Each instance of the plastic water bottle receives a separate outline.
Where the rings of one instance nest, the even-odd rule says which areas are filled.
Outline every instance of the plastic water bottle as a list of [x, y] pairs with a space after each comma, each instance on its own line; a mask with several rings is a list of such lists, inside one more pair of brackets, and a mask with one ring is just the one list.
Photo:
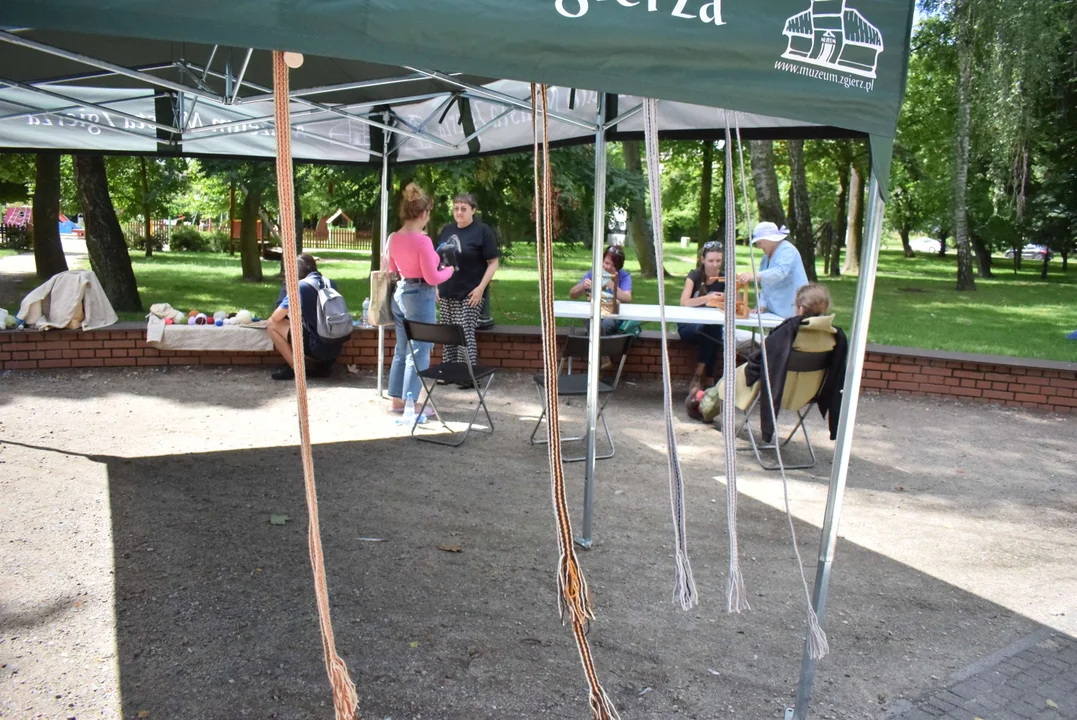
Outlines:
[[362, 305], [362, 314], [360, 320], [360, 325], [363, 327], [367, 327], [370, 325], [368, 320], [370, 304], [370, 299], [368, 296], [364, 301]]
[[416, 415], [415, 402], [412, 392], [407, 392], [403, 414], [400, 423], [405, 426], [411, 426], [415, 424]]

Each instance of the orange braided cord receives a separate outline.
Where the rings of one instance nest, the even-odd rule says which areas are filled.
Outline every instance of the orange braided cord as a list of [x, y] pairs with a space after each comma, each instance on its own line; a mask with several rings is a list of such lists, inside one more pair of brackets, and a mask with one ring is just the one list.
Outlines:
[[358, 720], [358, 699], [355, 686], [344, 662], [337, 654], [331, 620], [320, 532], [318, 507], [309, 428], [309, 419], [301, 316], [295, 242], [286, 240], [286, 234], [294, 233], [295, 223], [292, 163], [290, 141], [290, 117], [288, 75], [282, 52], [273, 51], [274, 96], [277, 155], [276, 163], [280, 212], [280, 230], [284, 258], [285, 280], [290, 307], [294, 311], [289, 312], [300, 434], [302, 463], [309, 524], [308, 542], [313, 574], [325, 664], [332, 688], [336, 720]]

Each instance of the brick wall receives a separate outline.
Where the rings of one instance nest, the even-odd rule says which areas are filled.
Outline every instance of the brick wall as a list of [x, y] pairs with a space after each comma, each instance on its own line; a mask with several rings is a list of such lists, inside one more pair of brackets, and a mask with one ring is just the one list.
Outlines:
[[[957, 398], [1067, 414], [1077, 412], [1077, 364], [931, 351], [883, 346], [869, 346], [863, 381], [864, 391]], [[282, 360], [274, 353], [237, 353], [158, 350], [145, 343], [145, 326], [138, 323], [124, 323], [93, 331], [0, 332], [0, 370], [181, 365], [280, 365]], [[480, 363], [513, 371], [532, 372], [542, 368], [541, 339], [538, 327], [499, 326], [493, 331], [479, 333]], [[624, 368], [628, 378], [658, 378], [661, 371], [661, 348], [658, 333], [646, 332], [634, 345]], [[371, 367], [377, 364], [377, 331], [356, 329], [341, 355], [340, 363]], [[682, 380], [691, 376], [696, 362], [695, 349], [672, 338], [669, 343], [672, 376]], [[394, 332], [387, 329], [386, 363], [393, 357]]]

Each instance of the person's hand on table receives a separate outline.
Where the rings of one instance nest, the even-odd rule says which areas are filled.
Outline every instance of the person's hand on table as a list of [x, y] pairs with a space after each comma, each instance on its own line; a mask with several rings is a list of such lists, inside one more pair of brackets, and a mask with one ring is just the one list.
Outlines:
[[468, 305], [471, 307], [478, 307], [482, 302], [484, 291], [482, 287], [477, 287], [471, 291], [468, 296]]

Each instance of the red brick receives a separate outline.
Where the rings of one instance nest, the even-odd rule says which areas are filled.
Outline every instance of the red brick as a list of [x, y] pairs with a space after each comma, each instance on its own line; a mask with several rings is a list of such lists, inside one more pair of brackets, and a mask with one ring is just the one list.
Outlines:
[[104, 362], [105, 366], [119, 367], [130, 366], [134, 365], [135, 361], [133, 359], [125, 357], [114, 357], [105, 359]]
[[34, 360], [41, 360], [45, 359], [46, 355], [45, 351], [33, 350], [28, 353], [29, 359]]
[[915, 383], [896, 381], [891, 381], [888, 385], [889, 389], [896, 390], [919, 391], [919, 385]]
[[[1011, 385], [1007, 382], [992, 382], [992, 389], [996, 390], [1005, 391], [1011, 390]], [[1022, 387], [1018, 385], [1017, 387]]]
[[9, 360], [11, 359], [12, 353], [8, 352], [0, 352], [0, 361], [4, 361]]
[[196, 365], [200, 364], [198, 357], [173, 357], [168, 359], [168, 365]]
[[128, 357], [143, 357], [145, 350], [141, 348], [136, 348], [128, 351]]
[[71, 367], [71, 361], [63, 359], [50, 359], [40, 361], [37, 365], [41, 368], [62, 368]]
[[80, 351], [72, 349], [70, 350], [65, 350], [60, 353], [61, 357], [66, 358], [78, 358]]
[[70, 348], [78, 350], [93, 349], [97, 349], [101, 347], [101, 342], [96, 340], [91, 341], [81, 340], [82, 341], [70, 342]]
[[104, 358], [112, 357], [112, 351], [107, 349], [100, 350], [95, 350], [95, 357]]
[[1033, 394], [1017, 392], [1015, 395], [1015, 400], [1023, 402], [1040, 403], [1047, 403], [1047, 396], [1040, 394]]
[[887, 387], [887, 383], [882, 380], [878, 380], [865, 377], [862, 381], [862, 387], [867, 388], [877, 388], [881, 389]]
[[167, 365], [169, 361], [165, 358], [153, 357], [142, 357], [137, 359], [136, 364], [139, 366], [154, 366]]
[[980, 390], [960, 387], [954, 387], [949, 389], [949, 394], [965, 397], [980, 397], [982, 393]]
[[956, 370], [953, 374], [954, 377], [972, 379], [976, 380], [980, 380], [984, 379], [984, 374], [980, 372], [971, 372], [967, 370]]
[[1007, 383], [1013, 380], [1010, 374], [1003, 374], [995, 372], [989, 372], [984, 375], [985, 379], [1000, 382], [1005, 382]]
[[932, 367], [924, 367], [921, 372], [926, 375], [933, 376], [948, 377], [952, 375], [952, 371], [948, 368]]
[[109, 340], [102, 343], [103, 347], [108, 348], [132, 348], [136, 347], [136, 341], [132, 340]]
[[243, 355], [234, 355], [231, 364], [238, 365], [261, 365], [261, 358], [257, 356]]
[[81, 358], [71, 360], [71, 367], [102, 367], [104, 364], [104, 358]]
[[1057, 405], [1069, 407], [1077, 407], [1077, 397], [1071, 398], [1060, 397], [1056, 397], [1051, 400], [1052, 404]]
[[34, 360], [14, 360], [6, 363], [6, 369], [36, 369], [38, 366], [38, 361]]
[[62, 341], [47, 341], [47, 342], [36, 343], [36, 349], [47, 351], [61, 351], [66, 349], [70, 349], [70, 343]]
[[96, 357], [95, 353], [96, 351], [92, 349], [81, 349], [77, 351], [79, 359], [85, 359], [92, 358]]
[[984, 398], [988, 398], [998, 400], [1013, 400], [1015, 396], [1011, 393], [994, 390], [984, 390], [982, 394]]

